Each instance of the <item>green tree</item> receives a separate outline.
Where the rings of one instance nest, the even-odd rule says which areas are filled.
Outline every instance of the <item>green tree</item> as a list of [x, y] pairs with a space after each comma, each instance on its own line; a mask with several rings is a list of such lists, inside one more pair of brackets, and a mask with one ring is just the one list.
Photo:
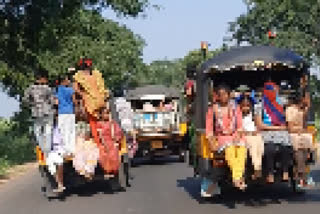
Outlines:
[[[246, 0], [245, 2], [248, 7], [247, 13], [238, 17], [230, 26], [230, 30], [233, 34], [232, 38], [234, 39], [239, 43], [244, 42], [248, 42], [253, 45], [266, 45], [272, 43], [276, 46], [289, 48], [294, 50], [310, 60], [313, 55], [320, 57], [320, 25], [320, 0], [270, 0], [266, 1], [260, 0]], [[273, 29], [276, 31], [277, 35], [275, 39], [271, 41], [267, 36], [268, 31]]]
[[66, 1], [50, 0], [46, 1], [40, 0], [21, 0], [19, 1], [3, 1], [0, 5], [0, 80], [11, 96], [21, 95], [25, 88], [33, 78], [34, 71], [40, 66], [45, 67], [50, 73], [50, 77], [54, 78], [59, 72], [66, 71], [66, 69], [83, 55], [87, 55], [93, 58], [99, 68], [103, 72], [108, 84], [113, 84], [120, 81], [124, 72], [132, 72], [142, 64], [141, 57], [143, 41], [136, 35], [124, 27], [121, 27], [116, 23], [109, 20], [104, 20], [99, 13], [102, 8], [111, 8], [123, 16], [136, 16], [142, 12], [148, 5], [148, 0], [70, 0]]
[[203, 55], [200, 49], [191, 51], [187, 53], [187, 55], [182, 58], [177, 59], [173, 60], [160, 60], [154, 61], [148, 65], [146, 69], [141, 71], [137, 73], [138, 81], [138, 85], [151, 84], [160, 84], [174, 87], [178, 88], [182, 87], [185, 81], [186, 71], [188, 65], [194, 65], [198, 67], [205, 61], [213, 57], [219, 53], [223, 50], [222, 48], [211, 51], [208, 51], [206, 59]]

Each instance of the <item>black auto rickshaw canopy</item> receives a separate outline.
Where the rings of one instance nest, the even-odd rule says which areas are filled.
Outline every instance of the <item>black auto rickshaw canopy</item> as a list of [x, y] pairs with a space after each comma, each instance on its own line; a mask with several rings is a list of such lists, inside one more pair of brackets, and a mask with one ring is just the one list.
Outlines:
[[[205, 129], [205, 119], [208, 106], [208, 90], [213, 85], [213, 87], [223, 83], [234, 89], [244, 84], [253, 89], [263, 86], [264, 82], [270, 79], [280, 85], [285, 80], [291, 88], [299, 88], [299, 80], [302, 75], [307, 74], [308, 76], [309, 67], [308, 63], [298, 54], [288, 49], [273, 47], [275, 46], [246, 46], [244, 47], [236, 47], [221, 53], [203, 63], [199, 70], [197, 71], [196, 80], [197, 89], [196, 92], [196, 115], [195, 120], [197, 129]], [[209, 83], [213, 84], [210, 86]]]

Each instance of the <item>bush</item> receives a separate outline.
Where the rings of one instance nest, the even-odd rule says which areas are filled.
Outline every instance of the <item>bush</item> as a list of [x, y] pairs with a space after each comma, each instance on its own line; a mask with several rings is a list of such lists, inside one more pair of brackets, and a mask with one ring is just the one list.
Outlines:
[[18, 164], [22, 164], [26, 162], [31, 161], [35, 159], [34, 147], [30, 141], [29, 137], [28, 137], [27, 133], [18, 133], [13, 129], [12, 122], [5, 121], [0, 123], [0, 175], [3, 175], [8, 168], [9, 167]]

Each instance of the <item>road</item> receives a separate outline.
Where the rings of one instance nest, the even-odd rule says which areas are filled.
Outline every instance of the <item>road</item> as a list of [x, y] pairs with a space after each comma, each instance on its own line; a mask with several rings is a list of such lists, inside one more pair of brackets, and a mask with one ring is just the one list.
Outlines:
[[[238, 214], [261, 213], [319, 213], [320, 205], [320, 190], [309, 190], [305, 195], [292, 195], [290, 189], [285, 186], [270, 186], [252, 189], [245, 193], [233, 191], [228, 194], [224, 200], [213, 200], [203, 204], [199, 204], [199, 180], [192, 178], [192, 170], [185, 164], [169, 160], [169, 162], [159, 160], [154, 164], [149, 164], [141, 165], [133, 169], [134, 179], [131, 187], [125, 192], [116, 193], [112, 194], [108, 191], [102, 192], [98, 192], [108, 187], [98, 184], [92, 184], [70, 190], [64, 200], [53, 200], [49, 201], [40, 194], [40, 186], [41, 180], [37, 170], [31, 170], [24, 175], [5, 185], [0, 188], [0, 214], [61, 214], [65, 213], [88, 214], [104, 213], [121, 214], [176, 214], [181, 213], [185, 214], [220, 213], [240, 213]], [[320, 177], [320, 171], [316, 169], [313, 173]]]

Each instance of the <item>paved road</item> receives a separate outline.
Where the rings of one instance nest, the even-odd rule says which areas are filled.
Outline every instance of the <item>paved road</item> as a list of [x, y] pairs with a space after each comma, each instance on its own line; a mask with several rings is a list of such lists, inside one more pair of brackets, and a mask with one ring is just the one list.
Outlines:
[[[211, 201], [206, 204], [199, 204], [199, 180], [191, 178], [192, 170], [183, 163], [157, 161], [157, 163], [152, 165], [143, 165], [133, 169], [135, 177], [132, 187], [125, 192], [111, 194], [107, 191], [103, 192], [99, 192], [99, 190], [108, 189], [98, 184], [88, 185], [74, 190], [66, 197], [64, 201], [55, 200], [49, 201], [43, 197], [39, 190], [41, 180], [37, 170], [32, 170], [25, 175], [0, 188], [0, 214], [61, 214], [65, 213], [88, 214], [104, 213], [121, 214], [176, 214], [181, 213], [186, 214], [190, 213], [194, 214], [211, 213], [242, 213], [246, 214], [253, 213], [319, 213], [320, 207], [320, 191], [312, 190], [301, 196], [293, 196], [288, 188], [283, 186], [271, 186], [250, 190], [246, 193], [232, 192], [227, 195], [225, 200], [221, 201], [217, 200]], [[320, 171], [316, 170], [314, 173], [320, 175]]]

